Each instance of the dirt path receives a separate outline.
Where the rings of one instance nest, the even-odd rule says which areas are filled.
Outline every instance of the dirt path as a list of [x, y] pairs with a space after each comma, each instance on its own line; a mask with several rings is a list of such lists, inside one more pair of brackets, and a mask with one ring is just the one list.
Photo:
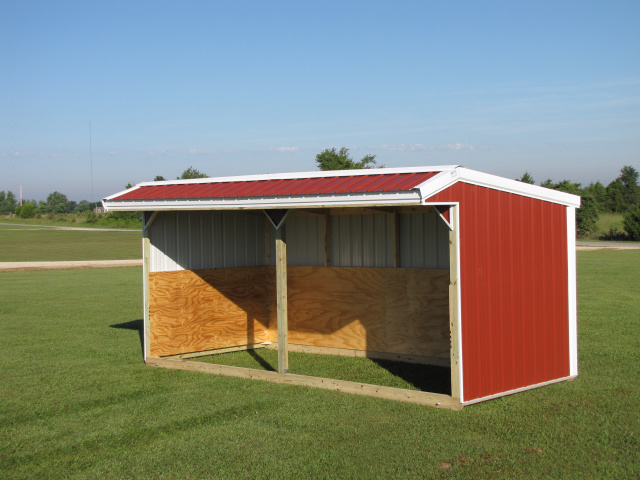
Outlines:
[[18, 271], [35, 270], [58, 269], [73, 269], [96, 268], [121, 267], [142, 266], [142, 259], [134, 260], [103, 260], [81, 261], [66, 261], [44, 262], [0, 262], [0, 271]]

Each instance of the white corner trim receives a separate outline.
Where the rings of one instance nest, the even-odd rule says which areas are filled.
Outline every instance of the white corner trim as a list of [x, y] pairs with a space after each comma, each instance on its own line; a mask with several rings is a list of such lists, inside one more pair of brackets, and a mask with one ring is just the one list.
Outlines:
[[575, 222], [576, 214], [576, 207], [567, 207], [566, 212], [567, 230], [567, 240], [568, 296], [569, 351], [570, 375], [574, 376], [578, 376], [578, 348], [577, 325], [577, 303], [576, 242], [576, 226]]

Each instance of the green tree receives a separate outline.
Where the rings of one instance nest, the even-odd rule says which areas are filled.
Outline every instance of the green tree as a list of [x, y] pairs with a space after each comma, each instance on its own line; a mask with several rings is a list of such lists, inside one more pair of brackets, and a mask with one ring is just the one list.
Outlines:
[[207, 178], [208, 176], [207, 174], [199, 171], [191, 166], [187, 169], [186, 169], [178, 179], [188, 179]]
[[34, 205], [30, 203], [26, 203], [24, 204], [23, 204], [19, 214], [20, 218], [26, 219], [35, 216], [36, 211]]
[[640, 189], [638, 185], [639, 172], [631, 166], [626, 165], [620, 170], [620, 174], [618, 178], [620, 180], [623, 200], [627, 208], [640, 204]]
[[316, 164], [319, 170], [325, 171], [332, 170], [368, 169], [371, 168], [384, 168], [384, 165], [378, 165], [374, 155], [367, 155], [357, 162], [354, 161], [349, 154], [349, 149], [342, 146], [338, 152], [335, 147], [330, 149], [326, 149], [320, 153], [316, 155]]
[[92, 207], [91, 203], [86, 200], [82, 200], [78, 203], [76, 211], [79, 213], [86, 212], [84, 211], [89, 211], [93, 208]]
[[158, 175], [157, 177], [156, 175], [153, 181], [165, 181], [165, 178], [162, 176]]
[[581, 206], [576, 213], [576, 227], [577, 235], [581, 237], [588, 236], [596, 232], [597, 228], [598, 212], [597, 203], [593, 195], [586, 189], [582, 189], [580, 183], [575, 183], [565, 179], [555, 184], [551, 179], [546, 179], [541, 186], [581, 196]]
[[584, 189], [584, 190], [594, 197], [597, 207], [600, 212], [603, 212], [607, 210], [607, 196], [606, 189], [603, 184], [599, 181], [592, 183]]
[[630, 240], [640, 241], [640, 206], [638, 206], [633, 209], [627, 211], [624, 216], [623, 222], [624, 228], [628, 235]]
[[621, 180], [618, 178], [613, 181], [606, 187], [607, 205], [607, 210], [616, 213], [623, 213], [626, 209], [623, 192], [623, 185]]
[[576, 225], [577, 235], [580, 237], [587, 237], [597, 232], [597, 221], [599, 217], [598, 213], [597, 202], [593, 196], [585, 192], [581, 196], [581, 205], [576, 212]]
[[70, 213], [72, 206], [66, 196], [59, 192], [55, 191], [48, 195], [46, 203], [46, 213]]
[[14, 212], [17, 204], [17, 201], [14, 195], [11, 191], [6, 192], [2, 191], [0, 194], [0, 214], [6, 215]]
[[521, 178], [519, 179], [515, 179], [521, 182], [531, 184], [535, 184], [535, 181], [528, 171], [525, 171], [525, 172]]

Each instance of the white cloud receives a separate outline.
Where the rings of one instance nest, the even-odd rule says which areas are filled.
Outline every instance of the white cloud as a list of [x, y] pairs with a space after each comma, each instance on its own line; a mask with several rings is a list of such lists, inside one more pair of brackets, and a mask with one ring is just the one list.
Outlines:
[[268, 150], [272, 151], [284, 153], [289, 152], [295, 152], [299, 150], [299, 147], [272, 147]]
[[474, 150], [486, 150], [490, 149], [490, 146], [484, 145], [478, 145], [457, 143], [455, 144], [412, 144], [386, 145], [371, 146], [367, 149], [372, 150], [395, 151], [406, 151], [410, 152], [425, 151], [451, 151]]

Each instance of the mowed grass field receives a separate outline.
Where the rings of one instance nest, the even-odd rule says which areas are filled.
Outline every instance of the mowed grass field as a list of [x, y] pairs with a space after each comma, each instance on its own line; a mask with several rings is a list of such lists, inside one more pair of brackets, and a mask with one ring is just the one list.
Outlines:
[[[574, 380], [467, 407], [459, 412], [302, 387], [148, 367], [143, 364], [140, 333], [142, 292], [140, 268], [46, 271], [0, 272], [0, 478], [124, 478], [165, 479], [206, 478], [286, 479], [301, 478], [367, 479], [512, 478], [638, 478], [640, 474], [640, 288], [638, 280], [640, 250], [578, 252], [579, 336], [580, 376]], [[342, 358], [316, 373], [330, 377], [358, 369], [375, 379], [377, 369], [362, 365], [371, 360]], [[292, 368], [300, 362], [292, 355]]]
[[112, 231], [90, 230], [63, 230], [47, 227], [33, 227], [17, 225], [0, 225], [0, 262], [51, 261], [98, 260], [120, 260], [137, 259], [142, 257], [141, 231], [124, 230]]

